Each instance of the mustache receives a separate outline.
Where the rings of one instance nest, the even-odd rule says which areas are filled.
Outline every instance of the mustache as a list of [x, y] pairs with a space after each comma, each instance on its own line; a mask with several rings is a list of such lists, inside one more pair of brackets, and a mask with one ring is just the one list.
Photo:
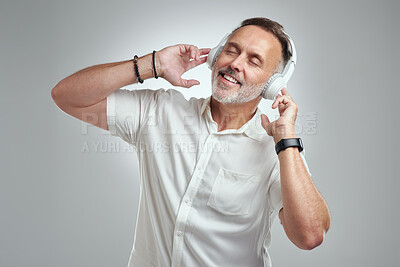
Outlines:
[[236, 71], [234, 71], [231, 67], [228, 67], [221, 69], [217, 72], [222, 75], [223, 74], [227, 74], [231, 76], [237, 80], [241, 85], [244, 85], [245, 84], [244, 80], [240, 77], [239, 76]]

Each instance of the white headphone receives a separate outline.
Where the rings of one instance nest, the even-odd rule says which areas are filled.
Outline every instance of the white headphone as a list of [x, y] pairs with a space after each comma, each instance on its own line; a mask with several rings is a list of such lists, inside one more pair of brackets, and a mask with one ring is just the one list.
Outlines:
[[[263, 90], [261, 94], [266, 99], [274, 100], [280, 91], [287, 86], [287, 83], [292, 75], [294, 70], [297, 59], [296, 49], [292, 40], [289, 35], [285, 33], [289, 40], [289, 49], [292, 54], [291, 58], [288, 61], [282, 73], [276, 73], [271, 76], [265, 85]], [[208, 55], [207, 62], [209, 68], [212, 69], [219, 55], [222, 51], [224, 47], [226, 42], [231, 34], [227, 34], [220, 42], [217, 46], [212, 49], [211, 50]]]

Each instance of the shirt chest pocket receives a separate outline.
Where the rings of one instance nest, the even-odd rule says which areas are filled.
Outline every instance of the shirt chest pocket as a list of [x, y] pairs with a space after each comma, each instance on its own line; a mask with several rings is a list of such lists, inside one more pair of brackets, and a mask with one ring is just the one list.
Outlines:
[[260, 176], [254, 175], [235, 173], [221, 168], [218, 173], [211, 191], [207, 204], [209, 206], [223, 214], [228, 215], [248, 215], [255, 193], [260, 182]]

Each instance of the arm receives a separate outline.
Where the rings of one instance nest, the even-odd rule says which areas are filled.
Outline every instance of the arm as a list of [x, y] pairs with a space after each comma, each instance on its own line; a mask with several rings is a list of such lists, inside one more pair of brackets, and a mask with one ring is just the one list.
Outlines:
[[[281, 151], [278, 156], [280, 164], [281, 185], [283, 206], [279, 213], [279, 217], [286, 233], [289, 239], [298, 247], [304, 249], [312, 249], [321, 244], [328, 229], [330, 224], [330, 215], [327, 205], [315, 186], [300, 156], [298, 149], [292, 147]], [[279, 108], [280, 118], [274, 122], [270, 123], [267, 117], [263, 114], [262, 119], [263, 126], [269, 135], [273, 136], [275, 143], [279, 142], [283, 138], [295, 138], [294, 125], [297, 113], [297, 106], [293, 101], [287, 91], [283, 88], [282, 96], [278, 96], [273, 103], [272, 108]]]
[[[137, 79], [134, 67], [133, 60], [125, 61], [92, 66], [79, 71], [61, 80], [52, 90], [51, 94], [54, 101], [60, 109], [73, 116], [81, 120], [99, 127], [108, 130], [106, 114], [106, 98], [115, 91], [124, 86], [135, 83]], [[174, 85], [188, 88], [200, 82], [193, 80], [185, 80], [181, 78], [182, 74], [191, 69], [205, 62], [207, 57], [200, 57], [209, 53], [209, 49], [200, 49], [191, 45], [176, 45], [167, 47], [156, 53], [156, 67], [158, 76], [165, 79]], [[152, 53], [139, 58], [138, 63], [141, 78], [144, 80], [153, 77], [153, 70]]]

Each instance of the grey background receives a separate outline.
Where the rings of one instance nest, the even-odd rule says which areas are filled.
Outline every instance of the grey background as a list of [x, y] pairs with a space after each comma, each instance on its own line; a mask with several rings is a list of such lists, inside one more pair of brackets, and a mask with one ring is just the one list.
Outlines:
[[[136, 155], [125, 143], [101, 130], [83, 123], [67, 115], [57, 108], [50, 97], [51, 88], [63, 78], [81, 69], [92, 65], [129, 59], [135, 54], [142, 55], [175, 43], [192, 43], [202, 47], [213, 47], [222, 36], [246, 17], [265, 16], [280, 22], [293, 39], [298, 50], [298, 65], [288, 88], [299, 107], [298, 133], [303, 139], [307, 152], [306, 156], [315, 183], [326, 199], [332, 214], [332, 223], [323, 245], [311, 251], [300, 251], [287, 239], [280, 224], [274, 222], [271, 253], [274, 266], [399, 266], [398, 248], [399, 228], [398, 188], [399, 143], [396, 139], [399, 128], [396, 105], [399, 99], [397, 80], [399, 67], [398, 1], [219, 1], [77, 1], [10, 1], [0, 0], [0, 72], [1, 84], [0, 107], [1, 143], [0, 170], [0, 266], [10, 267], [23, 266], [126, 266], [133, 242], [139, 194]], [[202, 85], [191, 89], [179, 89], [187, 96], [208, 96], [210, 92], [210, 71], [203, 65], [184, 75], [201, 80]], [[144, 86], [151, 88], [171, 88], [166, 81], [145, 80]], [[270, 102], [262, 101], [262, 109], [271, 116]], [[140, 86], [128, 86], [134, 90]]]

